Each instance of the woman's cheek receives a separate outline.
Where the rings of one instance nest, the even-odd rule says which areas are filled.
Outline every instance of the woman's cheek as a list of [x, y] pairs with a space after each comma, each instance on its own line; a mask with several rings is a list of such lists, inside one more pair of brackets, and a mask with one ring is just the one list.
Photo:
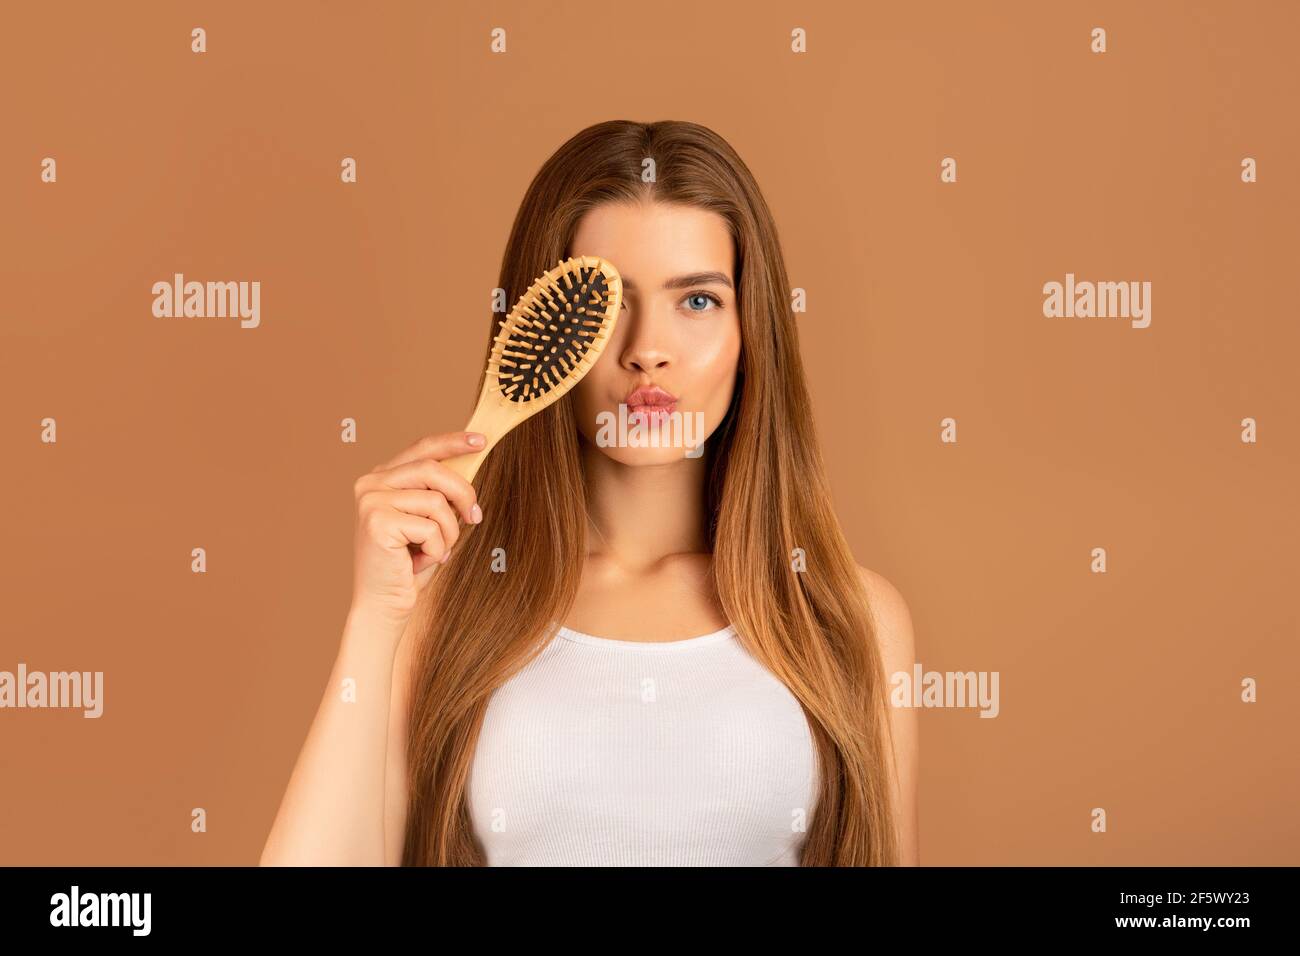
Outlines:
[[726, 354], [709, 356], [706, 362], [696, 365], [689, 374], [682, 376], [683, 392], [687, 402], [681, 409], [685, 412], [702, 413], [704, 426], [710, 434], [721, 422], [728, 410], [735, 387], [737, 364], [735, 358]]

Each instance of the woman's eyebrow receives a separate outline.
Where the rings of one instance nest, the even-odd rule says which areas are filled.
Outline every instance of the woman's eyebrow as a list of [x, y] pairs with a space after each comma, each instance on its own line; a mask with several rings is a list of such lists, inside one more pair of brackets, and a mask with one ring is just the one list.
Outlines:
[[[700, 285], [713, 284], [720, 284], [732, 289], [732, 282], [726, 274], [714, 271], [693, 273], [672, 278], [663, 283], [663, 289], [677, 289]], [[635, 291], [638, 286], [629, 278], [623, 277], [622, 284], [625, 288]]]

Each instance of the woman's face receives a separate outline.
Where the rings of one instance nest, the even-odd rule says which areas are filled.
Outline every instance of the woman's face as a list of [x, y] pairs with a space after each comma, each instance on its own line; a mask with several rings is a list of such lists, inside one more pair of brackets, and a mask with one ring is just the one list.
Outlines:
[[732, 399], [741, 345], [740, 323], [735, 286], [733, 241], [725, 220], [717, 213], [684, 204], [650, 201], [631, 203], [605, 203], [589, 211], [579, 223], [569, 254], [599, 256], [611, 262], [622, 276], [623, 307], [611, 338], [598, 360], [572, 392], [581, 435], [610, 458], [628, 465], [661, 464], [699, 455], [705, 439], [720, 425]]

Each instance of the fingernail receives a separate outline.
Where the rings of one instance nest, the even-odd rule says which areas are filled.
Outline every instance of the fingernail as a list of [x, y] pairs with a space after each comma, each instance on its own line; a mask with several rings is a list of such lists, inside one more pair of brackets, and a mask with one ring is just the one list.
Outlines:
[[449, 549], [440, 560], [440, 563], [445, 564], [451, 555], [451, 551]]
[[476, 502], [471, 509], [471, 522], [475, 524], [480, 523], [483, 517], [482, 512], [479, 505]]
[[474, 447], [482, 447], [485, 442], [485, 438], [482, 434], [474, 433], [468, 433], [466, 439], [468, 444]]

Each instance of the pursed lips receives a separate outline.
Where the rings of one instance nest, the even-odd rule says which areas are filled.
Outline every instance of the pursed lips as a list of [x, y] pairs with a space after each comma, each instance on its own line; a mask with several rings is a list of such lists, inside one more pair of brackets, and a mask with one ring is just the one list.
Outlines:
[[677, 397], [656, 385], [638, 387], [628, 394], [624, 402], [630, 415], [647, 423], [652, 423], [664, 421], [676, 408]]

